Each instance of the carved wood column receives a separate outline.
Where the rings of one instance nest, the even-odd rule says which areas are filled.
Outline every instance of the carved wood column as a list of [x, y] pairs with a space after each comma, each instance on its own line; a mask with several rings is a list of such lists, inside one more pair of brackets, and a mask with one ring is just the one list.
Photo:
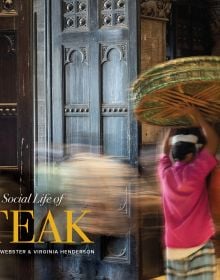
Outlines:
[[[171, 0], [165, 0], [161, 1], [155, 0], [154, 1], [148, 0], [141, 0], [140, 6], [141, 12], [141, 72], [142, 72], [155, 65], [166, 60], [166, 26], [169, 16], [171, 8]], [[160, 129], [146, 125], [142, 125], [142, 144], [150, 143], [154, 142]]]
[[213, 43], [212, 50], [212, 55], [220, 55], [220, 0], [208, 0], [210, 17], [210, 23], [212, 39]]
[[[141, 52], [140, 63], [141, 73], [153, 66], [166, 60], [166, 24], [167, 24], [171, 8], [171, 0], [167, 1], [160, 1], [140, 0], [141, 26]], [[141, 279], [150, 279], [163, 274], [163, 266], [162, 249], [160, 244], [161, 236], [161, 216], [159, 210], [159, 202], [158, 205], [151, 209], [150, 210], [146, 204], [146, 208], [141, 213], [141, 220], [140, 241], [142, 250], [140, 255], [141, 271]], [[160, 132], [161, 128], [144, 124], [142, 124], [142, 146], [140, 158], [140, 164], [143, 170], [142, 175], [144, 178], [145, 185], [143, 190], [157, 193], [157, 189], [154, 171], [155, 164], [153, 154], [155, 151], [156, 142], [159, 131]]]

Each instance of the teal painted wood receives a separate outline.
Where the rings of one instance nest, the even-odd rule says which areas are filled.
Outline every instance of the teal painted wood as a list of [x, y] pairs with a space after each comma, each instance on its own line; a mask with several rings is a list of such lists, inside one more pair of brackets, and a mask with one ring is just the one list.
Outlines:
[[[46, 2], [35, 0], [35, 11], [36, 17], [39, 21], [36, 28], [38, 49], [37, 59], [39, 67], [43, 67], [45, 74], [39, 73], [43, 80], [37, 79], [38, 86], [43, 88], [43, 100], [46, 100], [42, 110], [48, 117], [42, 124], [46, 128], [44, 132], [38, 130], [38, 135], [44, 142], [43, 146], [56, 147], [61, 147], [50, 159], [54, 161], [59, 161], [72, 153], [82, 151], [103, 152], [108, 155], [114, 156], [137, 167], [138, 147], [137, 123], [133, 117], [131, 109], [129, 90], [131, 81], [137, 76], [138, 67], [137, 2], [132, 0], [125, 0], [100, 1], [96, 0], [68, 1], [55, 0]], [[139, 278], [138, 263], [138, 252], [137, 248], [138, 240], [135, 232], [134, 236], [129, 235], [119, 238], [96, 237], [94, 248], [96, 253], [94, 256], [84, 256], [78, 257], [74, 256], [36, 257], [35, 264], [38, 279], [78, 279], [93, 280], [130, 279], [135, 280]], [[133, 220], [133, 214], [128, 203], [128, 214]], [[44, 49], [41, 53], [39, 48]], [[65, 149], [62, 148], [65, 143]]]

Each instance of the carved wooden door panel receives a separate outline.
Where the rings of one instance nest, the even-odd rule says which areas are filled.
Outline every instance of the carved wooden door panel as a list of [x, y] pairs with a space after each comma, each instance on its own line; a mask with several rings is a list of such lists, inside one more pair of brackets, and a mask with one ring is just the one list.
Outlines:
[[85, 0], [75, 1], [52, 1], [52, 81], [53, 89], [52, 93], [53, 103], [52, 111], [53, 115], [53, 143], [58, 145], [63, 144], [80, 144], [96, 146], [101, 146], [105, 154], [118, 156], [134, 162], [137, 153], [135, 144], [129, 136], [136, 127], [130, 116], [129, 106], [129, 83], [135, 76], [137, 69], [137, 56], [136, 51], [137, 47], [136, 28], [136, 2], [127, 0], [93, 1]]
[[[1, 187], [1, 193], [9, 193], [13, 196], [31, 192], [31, 154], [32, 132], [32, 106], [30, 68], [30, 26], [31, 22], [30, 11], [31, 13], [30, 4], [25, 4], [24, 1], [6, 1], [2, 0], [0, 3], [0, 155], [0, 170], [1, 174], [8, 183], [2, 184], [7, 188]], [[10, 190], [10, 181], [13, 186]], [[16, 188], [13, 184], [17, 184]]]
[[[22, 0], [6, 1], [8, 0], [0, 0], [0, 193], [1, 209], [14, 210], [25, 207], [25, 204], [11, 203], [6, 203], [9, 197], [18, 197], [27, 194], [31, 192], [31, 154], [32, 132], [32, 106], [30, 70], [31, 65], [30, 60], [30, 42], [31, 8], [30, 1]], [[7, 256], [1, 255], [0, 260], [1, 264], [0, 279], [21, 279], [19, 264], [20, 258], [16, 256]], [[1, 249], [14, 249], [16, 246], [9, 243], [12, 239], [12, 220], [10, 214], [8, 221], [1, 217], [0, 235]], [[30, 266], [27, 265], [23, 270], [27, 275]], [[7, 269], [12, 267], [15, 269]], [[7, 262], [7, 267], [4, 262]]]
[[[137, 76], [137, 3], [133, 0], [55, 0], [47, 2], [45, 17], [41, 17], [43, 3], [37, 2], [35, 7], [36, 17], [39, 21], [36, 28], [40, 27], [46, 17], [48, 30], [47, 49], [51, 60], [48, 59], [51, 86], [49, 94], [51, 107], [47, 110], [51, 117], [51, 137], [54, 148], [60, 148], [61, 157], [86, 148], [90, 151], [102, 152], [107, 155], [111, 155], [133, 164], [137, 164], [137, 125], [132, 115], [129, 91], [130, 82]], [[60, 275], [60, 279], [111, 280], [138, 279], [137, 259], [138, 253], [136, 239], [128, 233], [126, 236], [120, 238], [108, 237], [102, 237], [97, 239], [95, 246], [96, 256], [80, 257], [68, 256], [64, 258], [60, 257], [52, 272], [50, 258], [47, 259], [48, 267], [40, 268], [43, 260], [39, 259], [39, 279], [49, 279], [48, 274]], [[125, 186], [124, 196], [122, 200], [123, 204], [118, 207], [128, 215], [131, 214], [126, 192], [129, 186]], [[38, 40], [35, 42], [42, 47]], [[64, 143], [66, 148], [62, 149]], [[41, 103], [41, 108], [45, 104]]]

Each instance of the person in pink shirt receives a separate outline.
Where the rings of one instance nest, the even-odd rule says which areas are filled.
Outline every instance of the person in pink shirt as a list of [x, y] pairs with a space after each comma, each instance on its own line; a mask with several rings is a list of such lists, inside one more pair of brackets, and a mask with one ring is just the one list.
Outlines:
[[201, 113], [193, 107], [190, 107], [186, 110], [201, 129], [205, 137], [206, 142], [202, 149], [197, 149], [198, 140], [198, 136], [191, 134], [180, 134], [172, 136], [170, 130], [165, 137], [162, 146], [162, 154], [159, 160], [158, 167], [158, 173], [162, 191], [163, 207], [165, 227], [164, 228], [164, 241], [166, 249], [166, 274], [168, 280], [177, 279], [198, 279], [213, 280], [215, 276], [216, 266], [216, 261], [214, 247], [211, 239], [215, 232], [214, 226], [210, 211], [208, 197], [206, 181], [209, 174], [215, 167], [217, 163], [215, 156], [219, 140], [216, 132], [203, 117]]

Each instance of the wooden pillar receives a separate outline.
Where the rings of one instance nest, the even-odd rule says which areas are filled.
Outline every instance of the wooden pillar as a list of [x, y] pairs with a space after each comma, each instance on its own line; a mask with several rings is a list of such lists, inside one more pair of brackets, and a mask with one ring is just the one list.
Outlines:
[[[171, 7], [171, 1], [149, 1], [145, 0], [140, 2], [141, 18], [141, 41], [140, 64], [141, 72], [143, 72], [157, 64], [166, 61], [166, 27]], [[150, 279], [163, 274], [163, 262], [161, 241], [162, 233], [162, 227], [160, 206], [159, 201], [156, 205], [150, 208], [150, 204], [146, 203], [146, 207], [141, 212], [140, 241], [142, 250], [140, 255], [141, 279]], [[155, 161], [154, 163], [152, 155], [155, 151], [155, 146], [161, 128], [144, 124], [142, 124], [142, 145], [140, 159], [140, 163], [142, 171], [143, 169], [142, 176], [144, 180], [144, 185], [143, 187], [145, 192], [149, 191], [154, 193], [158, 190], [154, 173]]]
[[[141, 2], [141, 64], [141, 72], [142, 72], [153, 66], [166, 60], [166, 26], [169, 16], [171, 8], [171, 1], [151, 1], [145, 0]], [[142, 142], [143, 144], [156, 142], [155, 140], [161, 128], [154, 127], [147, 125], [142, 125]]]

